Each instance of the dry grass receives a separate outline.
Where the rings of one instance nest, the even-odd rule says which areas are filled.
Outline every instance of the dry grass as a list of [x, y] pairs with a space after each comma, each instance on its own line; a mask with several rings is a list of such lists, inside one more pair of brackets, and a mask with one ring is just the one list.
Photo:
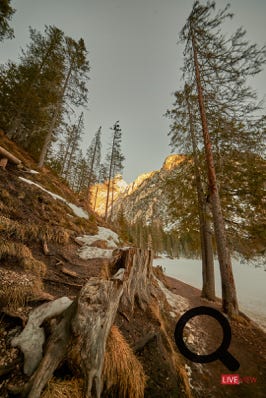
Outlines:
[[41, 398], [81, 398], [84, 396], [82, 395], [83, 381], [79, 379], [74, 378], [70, 380], [59, 380], [55, 378], [52, 378], [49, 382], [44, 392], [42, 393]]
[[34, 258], [30, 249], [24, 244], [10, 241], [0, 241], [0, 259], [5, 258], [9, 258], [9, 257], [17, 259], [20, 264], [24, 269], [32, 272], [36, 275], [40, 276], [44, 276], [46, 271], [46, 265], [42, 262]]
[[[107, 340], [102, 377], [103, 377], [103, 392], [101, 396], [111, 398], [143, 398], [146, 380], [146, 377], [142, 366], [136, 357], [120, 331], [117, 327], [113, 325]], [[77, 377], [81, 376], [80, 356], [79, 349], [79, 344], [75, 344], [69, 353], [68, 357], [70, 369]]]
[[24, 224], [22, 224], [16, 221], [10, 219], [6, 217], [0, 216], [0, 232], [6, 236], [6, 238], [9, 238], [13, 237], [22, 241], [28, 240], [30, 238], [34, 239], [36, 238], [38, 233], [38, 229], [36, 225]]
[[0, 242], [0, 260], [1, 258], [10, 257], [15, 257], [19, 259], [21, 259], [27, 257], [32, 257], [32, 255], [31, 251], [28, 247], [21, 243], [18, 243], [10, 241], [4, 241]]
[[48, 225], [41, 225], [22, 223], [15, 221], [3, 216], [0, 216], [0, 233], [7, 238], [14, 238], [19, 240], [23, 242], [28, 241], [41, 241], [45, 240], [49, 242], [55, 242], [60, 244], [64, 244], [68, 243], [70, 235], [68, 231], [63, 228], [59, 227], [52, 227]]
[[0, 301], [2, 306], [4, 306], [13, 311], [17, 311], [17, 308], [24, 307], [27, 303], [29, 301], [33, 299], [39, 295], [43, 288], [42, 281], [38, 278], [28, 274], [22, 274], [7, 270], [0, 270], [1, 283], [0, 288]]
[[9, 203], [11, 200], [12, 199], [10, 193], [5, 189], [1, 189], [0, 192], [0, 197], [4, 203], [9, 204]]
[[26, 257], [21, 259], [21, 263], [24, 269], [37, 275], [41, 277], [42, 277], [46, 274], [47, 268], [45, 264], [41, 261], [38, 260], [33, 257]]
[[146, 377], [142, 366], [136, 357], [120, 331], [116, 326], [112, 326], [107, 342], [103, 371], [103, 381], [109, 397], [120, 398], [143, 398], [146, 380]]

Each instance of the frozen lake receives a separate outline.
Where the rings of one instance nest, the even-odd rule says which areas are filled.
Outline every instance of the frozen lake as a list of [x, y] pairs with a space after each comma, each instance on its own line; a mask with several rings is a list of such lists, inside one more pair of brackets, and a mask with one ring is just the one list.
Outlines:
[[[263, 268], [256, 268], [252, 265], [246, 263], [242, 264], [237, 259], [232, 259], [233, 265], [233, 271], [237, 290], [239, 305], [240, 309], [261, 326], [266, 332], [266, 273]], [[154, 259], [153, 265], [160, 265], [164, 268], [167, 275], [175, 278], [197, 288], [201, 289], [202, 285], [202, 281], [201, 260], [181, 258], [175, 259], [163, 258]], [[215, 267], [216, 296], [221, 298], [221, 287], [219, 267], [218, 261], [216, 259]]]

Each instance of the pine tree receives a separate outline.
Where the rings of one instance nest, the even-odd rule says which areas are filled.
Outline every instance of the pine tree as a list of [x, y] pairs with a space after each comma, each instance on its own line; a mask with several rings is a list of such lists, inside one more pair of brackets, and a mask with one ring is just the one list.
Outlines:
[[197, 193], [198, 212], [200, 233], [202, 264], [202, 273], [203, 279], [202, 296], [210, 300], [215, 300], [215, 294], [214, 263], [213, 256], [211, 231], [207, 211], [207, 207], [204, 176], [203, 177], [198, 151], [198, 137], [196, 136], [197, 126], [196, 120], [194, 116], [197, 112], [195, 108], [195, 100], [191, 94], [191, 89], [186, 83], [184, 89], [184, 90], [175, 93], [176, 101], [172, 110], [167, 112], [166, 115], [173, 120], [169, 134], [171, 137], [171, 145], [173, 149], [180, 147], [188, 151], [188, 155], [192, 151], [195, 180], [195, 185]]
[[108, 168], [108, 177], [107, 194], [105, 210], [105, 220], [107, 220], [109, 203], [110, 197], [110, 191], [112, 195], [111, 202], [111, 211], [112, 213], [113, 197], [113, 181], [116, 174], [122, 171], [123, 167], [124, 156], [122, 155], [121, 148], [121, 143], [122, 135], [118, 120], [111, 129], [113, 132], [112, 139], [112, 143], [110, 147], [110, 150], [107, 156]]
[[12, 28], [11, 28], [9, 24], [9, 20], [10, 20], [15, 11], [10, 5], [10, 0], [0, 0], [0, 42], [4, 40], [5, 39], [9, 39], [14, 37], [14, 32]]
[[101, 128], [100, 126], [97, 132], [96, 132], [94, 137], [87, 151], [86, 156], [86, 161], [88, 165], [88, 173], [87, 194], [87, 205], [88, 209], [89, 209], [91, 205], [90, 200], [90, 193], [91, 185], [96, 183], [97, 181], [97, 175], [99, 175], [100, 164], [101, 160]]
[[69, 105], [76, 106], [84, 106], [87, 101], [87, 93], [86, 82], [88, 79], [89, 63], [87, 59], [87, 52], [83, 38], [77, 42], [70, 37], [66, 37], [63, 52], [65, 62], [64, 63], [64, 79], [60, 89], [58, 99], [52, 111], [52, 117], [47, 134], [46, 134], [45, 139], [40, 156], [38, 167], [42, 167], [43, 166], [50, 143], [58, 122], [62, 116], [64, 104], [67, 101]]
[[82, 134], [84, 127], [84, 118], [83, 113], [82, 111], [78, 120], [77, 124], [70, 126], [69, 131], [68, 140], [65, 154], [62, 171], [62, 176], [63, 174], [64, 178], [68, 179], [71, 173], [71, 170], [75, 161], [75, 155], [79, 149], [79, 146]]
[[[30, 43], [22, 53], [20, 57], [20, 61], [16, 66], [16, 74], [12, 80], [10, 89], [13, 96], [10, 98], [12, 110], [6, 128], [9, 137], [24, 145], [28, 145], [28, 141], [41, 130], [42, 135], [47, 122], [51, 116], [51, 108], [52, 104], [57, 102], [58, 90], [62, 78], [63, 60], [61, 50], [63, 36], [63, 32], [57, 28], [52, 26], [46, 26], [43, 34], [30, 27]], [[36, 137], [36, 141], [44, 141], [41, 137]]]
[[207, 170], [208, 174], [209, 194], [213, 217], [222, 284], [223, 309], [230, 315], [236, 315], [238, 311], [238, 306], [230, 256], [227, 240], [215, 168], [211, 135], [207, 109], [215, 115], [223, 115], [225, 121], [237, 120], [239, 122], [249, 115], [255, 112], [259, 107], [252, 101], [256, 97], [245, 84], [247, 75], [253, 75], [259, 72], [265, 62], [265, 48], [258, 49], [256, 45], [249, 45], [243, 38], [246, 32], [240, 28], [228, 41], [220, 32], [220, 26], [225, 19], [233, 16], [228, 11], [228, 6], [213, 17], [211, 14], [215, 6], [214, 1], [202, 7], [197, 0], [187, 21], [181, 32], [181, 40], [186, 43], [184, 73], [187, 79], [195, 78], [197, 91], [204, 143]]

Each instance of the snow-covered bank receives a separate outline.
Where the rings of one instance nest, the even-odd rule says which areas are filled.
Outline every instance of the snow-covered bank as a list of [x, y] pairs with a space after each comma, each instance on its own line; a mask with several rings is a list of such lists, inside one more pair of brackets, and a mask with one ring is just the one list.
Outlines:
[[[261, 326], [266, 332], [266, 272], [261, 268], [256, 268], [252, 265], [239, 263], [241, 262], [233, 258], [233, 269], [237, 290], [240, 309]], [[163, 257], [165, 258], [160, 258], [154, 259], [154, 265], [161, 265], [165, 270], [166, 274], [191, 285], [197, 288], [201, 289], [202, 285], [201, 260], [189, 259], [182, 258], [176, 259], [171, 259]], [[215, 263], [216, 296], [221, 297], [221, 285], [218, 260]]]
[[55, 199], [58, 199], [62, 201], [68, 205], [72, 210], [76, 216], [88, 219], [88, 214], [81, 208], [68, 201], [59, 195], [56, 194], [46, 189], [39, 184], [36, 183], [32, 181], [22, 177], [19, 177], [21, 180], [31, 185], [33, 185], [37, 187], [50, 195]]

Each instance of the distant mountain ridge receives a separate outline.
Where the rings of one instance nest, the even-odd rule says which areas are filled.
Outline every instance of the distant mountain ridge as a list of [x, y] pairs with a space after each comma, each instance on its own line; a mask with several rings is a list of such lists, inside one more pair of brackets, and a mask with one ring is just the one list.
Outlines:
[[[116, 176], [113, 182], [114, 193], [113, 195], [114, 201], [112, 219], [116, 218], [121, 208], [123, 208], [123, 212], [127, 221], [134, 224], [138, 219], [142, 219], [144, 223], [148, 225], [156, 220], [167, 229], [170, 229], [167, 207], [167, 201], [165, 189], [165, 181], [181, 163], [186, 160], [185, 155], [174, 155], [169, 155], [165, 160], [160, 170], [153, 171], [141, 174], [131, 184], [126, 184], [123, 180], [121, 175]], [[107, 188], [107, 184], [98, 184], [92, 188], [92, 203], [96, 202], [95, 211], [100, 215], [104, 215]]]

